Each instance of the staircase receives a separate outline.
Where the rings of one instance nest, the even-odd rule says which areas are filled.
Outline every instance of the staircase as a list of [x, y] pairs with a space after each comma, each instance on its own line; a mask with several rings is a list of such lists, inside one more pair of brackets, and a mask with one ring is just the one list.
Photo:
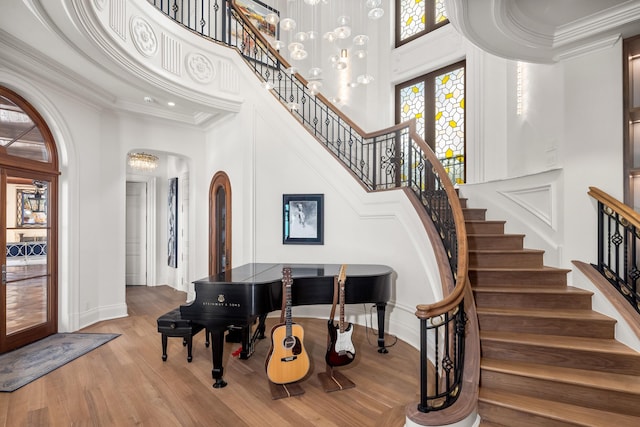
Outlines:
[[467, 208], [464, 198], [462, 202], [467, 230], [469, 247], [469, 276], [475, 298], [480, 328], [481, 352], [481, 375], [478, 408], [482, 427], [503, 426], [507, 427], [574, 426], [640, 426], [640, 354], [614, 339], [615, 320], [593, 311], [590, 292], [566, 285], [568, 270], [543, 266], [543, 251], [523, 248], [524, 235], [504, 234], [504, 221], [486, 221], [484, 209]]

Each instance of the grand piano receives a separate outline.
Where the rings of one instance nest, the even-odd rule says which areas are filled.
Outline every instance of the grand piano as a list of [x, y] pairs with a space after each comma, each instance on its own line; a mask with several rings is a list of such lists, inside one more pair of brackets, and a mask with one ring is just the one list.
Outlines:
[[[239, 334], [243, 346], [239, 358], [246, 359], [251, 355], [256, 339], [264, 338], [265, 320], [269, 312], [282, 309], [282, 267], [291, 267], [292, 284], [291, 289], [291, 305], [333, 304], [334, 279], [339, 273], [341, 264], [300, 264], [250, 263], [232, 269], [222, 273], [195, 281], [195, 298], [191, 303], [180, 306], [181, 317], [206, 327], [207, 331], [211, 334], [214, 388], [224, 387], [222, 359], [223, 361], [224, 332], [233, 331]], [[391, 279], [392, 269], [386, 265], [348, 264], [346, 270], [345, 293], [345, 304], [364, 303], [374, 303], [377, 308], [378, 332], [378, 352], [386, 353], [384, 338], [386, 304], [391, 294]], [[252, 325], [257, 323], [256, 329], [252, 333]]]

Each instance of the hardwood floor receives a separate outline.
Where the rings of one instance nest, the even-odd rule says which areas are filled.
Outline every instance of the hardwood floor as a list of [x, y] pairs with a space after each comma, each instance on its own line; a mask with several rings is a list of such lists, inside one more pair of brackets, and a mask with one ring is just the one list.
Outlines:
[[[0, 393], [0, 425], [5, 426], [233, 426], [404, 426], [405, 405], [418, 402], [419, 351], [399, 339], [384, 355], [377, 353], [375, 335], [368, 337], [363, 326], [356, 326], [353, 337], [357, 353], [355, 362], [338, 369], [356, 384], [354, 388], [328, 393], [324, 392], [317, 374], [325, 370], [324, 358], [327, 333], [325, 320], [297, 318], [294, 306], [294, 320], [305, 328], [304, 345], [311, 358], [311, 373], [300, 383], [306, 392], [302, 395], [276, 400], [271, 399], [264, 363], [269, 349], [269, 338], [257, 343], [255, 352], [249, 360], [234, 359], [230, 354], [240, 346], [235, 343], [225, 343], [224, 363], [227, 388], [212, 389], [210, 349], [205, 348], [203, 331], [194, 337], [192, 364], [186, 362], [187, 355], [180, 338], [169, 338], [167, 362], [162, 361], [161, 341], [156, 322], [157, 317], [185, 302], [185, 295], [166, 286], [156, 287], [127, 287], [129, 317], [101, 322], [80, 331], [120, 333], [120, 337], [12, 393]], [[267, 319], [268, 332], [277, 319]], [[387, 337], [387, 343], [394, 341], [394, 337]]]

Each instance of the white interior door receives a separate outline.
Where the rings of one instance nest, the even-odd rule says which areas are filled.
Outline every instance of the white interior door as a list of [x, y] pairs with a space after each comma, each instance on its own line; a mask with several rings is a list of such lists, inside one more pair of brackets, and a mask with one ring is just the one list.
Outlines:
[[145, 182], [134, 182], [128, 181], [126, 184], [126, 285], [147, 285], [147, 263], [146, 242], [147, 238], [146, 234], [147, 230], [147, 205], [146, 201], [147, 185]]

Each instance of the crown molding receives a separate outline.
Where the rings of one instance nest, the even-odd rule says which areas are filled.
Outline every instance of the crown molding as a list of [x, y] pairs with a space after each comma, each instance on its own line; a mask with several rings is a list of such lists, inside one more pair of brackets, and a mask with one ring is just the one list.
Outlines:
[[615, 38], [625, 37], [638, 34], [640, 18], [640, 0], [630, 0], [607, 8], [605, 3], [600, 11], [594, 14], [588, 8], [584, 9], [585, 16], [562, 25], [555, 25], [542, 19], [528, 16], [519, 9], [517, 0], [445, 0], [450, 22], [470, 41], [486, 52], [508, 59], [544, 63], [552, 63], [603, 48]]
[[103, 107], [116, 102], [117, 97], [102, 88], [96, 86], [93, 82], [40, 52], [0, 28], [0, 64], [22, 74], [29, 74], [31, 79], [57, 90], [63, 89], [67, 94], [71, 95], [83, 102]]

